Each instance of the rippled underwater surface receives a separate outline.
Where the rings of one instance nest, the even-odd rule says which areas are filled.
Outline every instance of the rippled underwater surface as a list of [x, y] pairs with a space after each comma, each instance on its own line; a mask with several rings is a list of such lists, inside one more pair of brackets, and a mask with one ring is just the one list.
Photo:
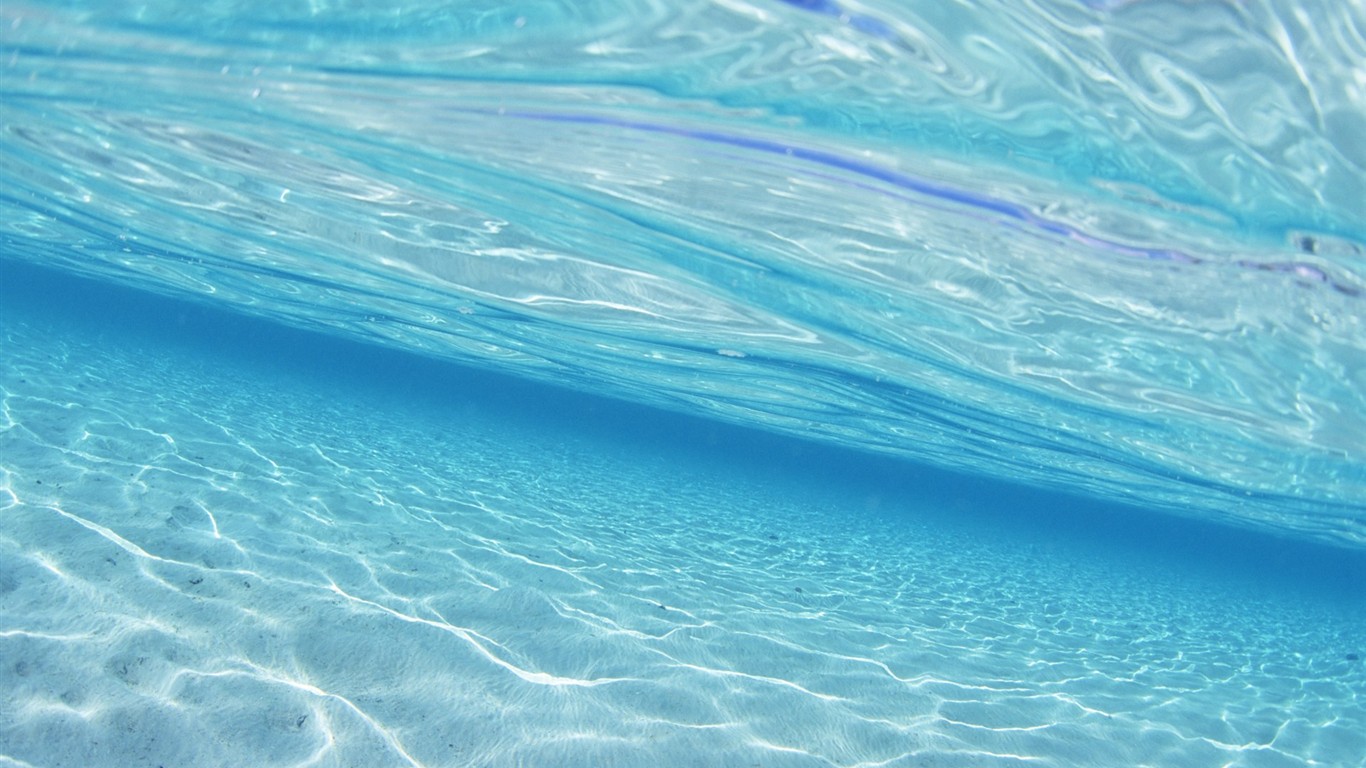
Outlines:
[[[621, 765], [1359, 765], [1366, 750], [1363, 585], [1366, 519], [1366, 14], [1356, 2], [872, 2], [314, 3], [6, 3], [0, 9], [0, 397], [0, 691], [0, 764]], [[325, 334], [277, 335], [261, 321]]]

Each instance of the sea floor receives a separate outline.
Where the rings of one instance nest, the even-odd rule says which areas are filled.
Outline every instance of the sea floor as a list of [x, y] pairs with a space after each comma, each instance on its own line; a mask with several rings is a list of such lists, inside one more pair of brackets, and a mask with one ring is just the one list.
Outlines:
[[490, 386], [488, 375], [452, 371], [421, 381], [424, 369], [300, 349], [310, 336], [193, 335], [183, 316], [98, 318], [9, 295], [0, 340], [0, 766], [1144, 766], [1357, 766], [1366, 752], [1366, 610], [1344, 592], [1245, 578], [1254, 568], [1184, 567], [1179, 559], [1137, 554], [1039, 524], [998, 525], [964, 507], [988, 502], [914, 486], [897, 497], [734, 455], [733, 440], [696, 426], [673, 445], [647, 414], [524, 385]]

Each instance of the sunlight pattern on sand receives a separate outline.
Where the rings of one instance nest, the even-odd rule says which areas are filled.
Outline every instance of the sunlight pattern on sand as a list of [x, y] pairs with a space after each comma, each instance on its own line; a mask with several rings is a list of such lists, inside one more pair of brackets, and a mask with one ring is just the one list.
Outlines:
[[301, 380], [185, 348], [173, 357], [114, 335], [82, 338], [10, 315], [4, 328], [0, 447], [0, 683], [0, 742], [15, 765], [176, 764], [373, 765], [564, 765], [970, 766], [1116, 764], [1273, 766], [1339, 763], [1366, 748], [1365, 667], [1344, 658], [1363, 618], [1311, 600], [1118, 567], [1103, 556], [1026, 546], [918, 516], [911, 504], [889, 517], [847, 514], [860, 500], [818, 495], [660, 453], [635, 451], [567, 430], [507, 421], [475, 408], [426, 411], [356, 385]]

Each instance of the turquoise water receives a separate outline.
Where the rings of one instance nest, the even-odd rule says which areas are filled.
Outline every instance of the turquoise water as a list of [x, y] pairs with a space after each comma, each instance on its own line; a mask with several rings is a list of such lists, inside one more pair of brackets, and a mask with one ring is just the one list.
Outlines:
[[1357, 4], [1202, 2], [864, 3], [728, 1], [687, 3], [5, 3], [0, 21], [0, 765], [1356, 766], [1366, 764], [1366, 270], [1365, 17]]

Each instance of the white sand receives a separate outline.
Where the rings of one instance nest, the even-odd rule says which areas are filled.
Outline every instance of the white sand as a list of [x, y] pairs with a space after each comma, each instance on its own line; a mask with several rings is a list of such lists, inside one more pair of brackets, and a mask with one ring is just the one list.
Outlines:
[[1366, 755], [1366, 665], [1344, 658], [1363, 638], [1362, 612], [1163, 573], [1072, 548], [1039, 548], [914, 516], [911, 501], [875, 517], [860, 500], [823, 496], [663, 453], [648, 454], [480, 409], [410, 410], [334, 381], [311, 382], [214, 357], [138, 348], [115, 334], [99, 343], [9, 317], [4, 327], [0, 481], [0, 765], [69, 766], [386, 765], [577, 766], [1348, 766]]

